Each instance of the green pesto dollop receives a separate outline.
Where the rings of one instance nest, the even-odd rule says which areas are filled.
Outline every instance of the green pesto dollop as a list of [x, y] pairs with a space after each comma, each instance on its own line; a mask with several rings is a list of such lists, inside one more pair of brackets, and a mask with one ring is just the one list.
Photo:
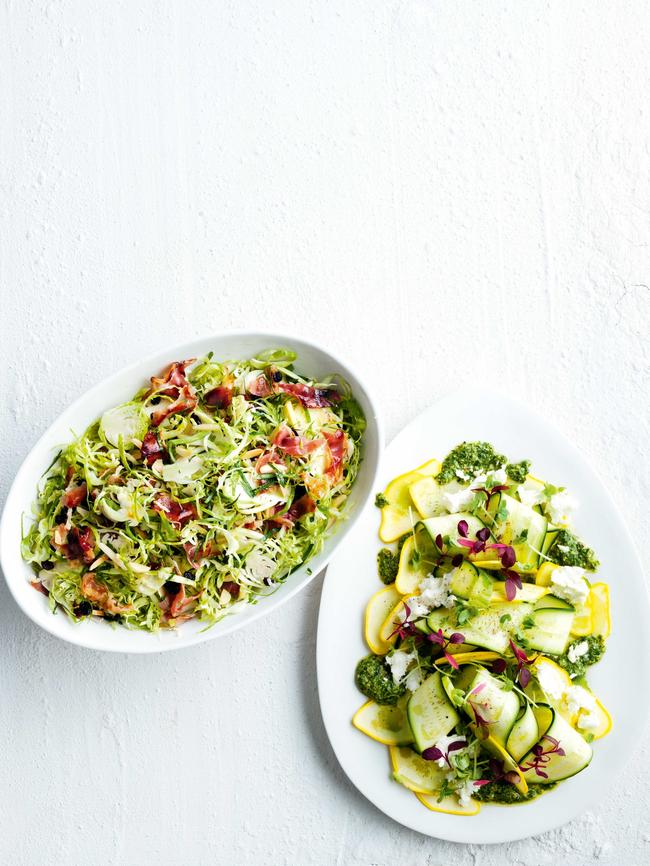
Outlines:
[[518, 463], [509, 463], [506, 467], [506, 474], [511, 480], [518, 484], [523, 484], [530, 469], [531, 461], [529, 460], [523, 460]]
[[[439, 484], [445, 484], [464, 476], [470, 477], [498, 469], [507, 463], [507, 459], [504, 455], [498, 454], [490, 443], [484, 442], [464, 442], [452, 450], [444, 459], [441, 470], [436, 478]], [[461, 473], [460, 477], [457, 473]]]
[[396, 551], [386, 548], [382, 548], [377, 555], [377, 562], [378, 574], [383, 583], [388, 585], [394, 583], [398, 573], [400, 556], [403, 545], [410, 535], [406, 534], [399, 539]]
[[573, 533], [566, 529], [561, 529], [558, 533], [556, 540], [548, 555], [551, 561], [561, 566], [578, 566], [591, 571], [597, 570], [600, 564], [593, 550], [581, 542]]
[[522, 794], [516, 789], [514, 785], [501, 781], [493, 781], [488, 784], [480, 787], [472, 794], [473, 798], [482, 802], [489, 802], [505, 804], [516, 804], [525, 802], [534, 799], [554, 787], [556, 783], [551, 783], [544, 785], [531, 785], [526, 794]]
[[376, 494], [375, 501], [375, 506], [378, 508], [382, 508], [389, 504], [389, 501], [382, 492]]
[[383, 583], [388, 585], [394, 583], [398, 574], [399, 560], [399, 554], [395, 553], [387, 548], [382, 548], [377, 555], [377, 565], [379, 577]]
[[[590, 635], [574, 640], [567, 648], [566, 653], [558, 657], [557, 661], [559, 665], [567, 671], [572, 679], [580, 678], [585, 674], [586, 668], [598, 662], [602, 657], [605, 651], [605, 641], [603, 637], [599, 635]], [[588, 644], [588, 651], [583, 655], [578, 657], [576, 661], [572, 662], [569, 658], [568, 654], [571, 649], [585, 642]]]
[[355, 682], [360, 691], [367, 697], [382, 705], [395, 705], [397, 701], [405, 692], [405, 686], [396, 684], [382, 657], [372, 654], [359, 661], [355, 673]]

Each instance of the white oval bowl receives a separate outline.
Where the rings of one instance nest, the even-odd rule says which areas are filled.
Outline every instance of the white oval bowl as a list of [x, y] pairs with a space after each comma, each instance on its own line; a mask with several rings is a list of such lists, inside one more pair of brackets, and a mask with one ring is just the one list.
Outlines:
[[[230, 332], [199, 339], [169, 348], [125, 368], [96, 385], [61, 414], [32, 449], [17, 472], [6, 502], [0, 525], [0, 563], [11, 593], [22, 610], [36, 623], [51, 634], [77, 645], [112, 652], [147, 653], [178, 649], [226, 635], [273, 611], [303, 588], [328, 562], [335, 550], [351, 529], [373, 490], [383, 443], [383, 432], [374, 401], [357, 374], [333, 354], [309, 340], [265, 332]], [[326, 540], [322, 551], [290, 575], [273, 594], [205, 629], [205, 623], [190, 621], [173, 630], [151, 633], [117, 627], [93, 620], [75, 623], [62, 612], [51, 613], [47, 599], [29, 585], [34, 573], [21, 556], [21, 519], [30, 515], [39, 480], [61, 446], [70, 440], [72, 431], [80, 433], [107, 409], [130, 399], [138, 389], [148, 384], [150, 376], [158, 374], [173, 361], [202, 356], [212, 350], [217, 359], [227, 360], [252, 357], [261, 350], [275, 347], [290, 348], [298, 354], [296, 367], [303, 374], [318, 379], [330, 374], [339, 374], [348, 382], [367, 419], [363, 445], [363, 460], [348, 502], [348, 516]]]

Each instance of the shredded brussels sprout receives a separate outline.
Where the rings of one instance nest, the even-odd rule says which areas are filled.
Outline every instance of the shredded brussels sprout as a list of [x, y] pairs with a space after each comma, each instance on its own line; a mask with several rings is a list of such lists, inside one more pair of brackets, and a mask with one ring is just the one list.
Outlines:
[[207, 626], [272, 592], [293, 571], [321, 550], [325, 537], [345, 514], [345, 504], [359, 468], [365, 419], [349, 388], [338, 380], [316, 383], [294, 371], [295, 353], [274, 348], [245, 361], [217, 362], [210, 354], [197, 361], [177, 362], [127, 403], [110, 410], [62, 450], [41, 481], [33, 517], [22, 542], [23, 558], [33, 565], [35, 587], [48, 595], [52, 612], [61, 607], [75, 622], [91, 615], [141, 629], [171, 628], [195, 616]]

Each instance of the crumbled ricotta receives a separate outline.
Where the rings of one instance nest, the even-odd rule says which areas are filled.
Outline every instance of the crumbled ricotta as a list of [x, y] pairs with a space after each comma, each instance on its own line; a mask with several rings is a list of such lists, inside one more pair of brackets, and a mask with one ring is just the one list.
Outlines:
[[422, 683], [422, 674], [419, 667], [410, 671], [406, 676], [405, 684], [407, 689], [411, 692], [415, 691]]
[[477, 790], [473, 779], [467, 779], [455, 790], [461, 807], [469, 807], [471, 803], [473, 793]]
[[572, 514], [577, 507], [578, 503], [574, 496], [564, 489], [552, 495], [547, 505], [547, 510], [552, 522], [558, 525], [566, 525], [570, 523]]
[[[442, 735], [435, 743], [435, 747], [443, 753], [443, 757], [437, 759], [435, 763], [441, 768], [443, 769], [448, 766], [447, 761], [444, 755], [447, 755], [449, 747], [452, 743], [456, 742], [461, 738], [458, 734], [453, 734], [449, 736]], [[452, 754], [459, 755], [464, 749], [459, 749]]]
[[549, 698], [557, 701], [561, 700], [565, 691], [565, 683], [561, 673], [549, 664], [544, 664], [537, 668], [535, 672], [540, 686]]
[[531, 508], [544, 501], [544, 496], [543, 487], [541, 487], [531, 479], [527, 477], [524, 482], [517, 489], [517, 490], [521, 503]]
[[457, 513], [467, 508], [474, 498], [475, 494], [470, 487], [462, 487], [454, 482], [448, 485], [442, 491], [441, 502], [444, 508], [450, 513]]
[[[406, 603], [416, 602], [421, 606], [425, 606], [427, 614], [432, 609], [440, 607], [452, 608], [454, 605], [456, 598], [450, 591], [450, 587], [453, 571], [442, 577], [436, 577], [430, 576], [422, 580], [419, 585], [419, 595], [412, 598]], [[420, 616], [425, 615], [421, 612]]]
[[487, 482], [486, 486], [490, 488], [499, 485], [503, 485], [507, 483], [507, 474], [505, 468], [500, 468], [495, 470], [488, 474], [487, 478]]
[[584, 578], [584, 569], [578, 566], [563, 566], [556, 569], [552, 572], [550, 589], [552, 594], [567, 601], [571, 604], [576, 605], [584, 604], [589, 594], [589, 586]]
[[563, 700], [568, 710], [572, 715], [576, 714], [582, 710], [587, 710], [588, 714], [596, 709], [596, 701], [592, 694], [584, 688], [576, 685], [568, 688], [563, 695]]
[[416, 660], [418, 656], [416, 651], [407, 652], [400, 650], [395, 650], [394, 652], [386, 656], [385, 660], [389, 667], [395, 683], [399, 684], [404, 678], [410, 663]]
[[569, 662], [575, 663], [582, 657], [588, 653], [589, 649], [589, 643], [585, 640], [584, 640], [574, 645], [570, 646], [567, 655]]

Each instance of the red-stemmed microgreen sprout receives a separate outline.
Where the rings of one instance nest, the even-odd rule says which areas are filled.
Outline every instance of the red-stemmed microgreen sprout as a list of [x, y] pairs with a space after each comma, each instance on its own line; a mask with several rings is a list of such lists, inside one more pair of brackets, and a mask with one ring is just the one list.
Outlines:
[[519, 574], [509, 569], [504, 569], [505, 579], [505, 594], [508, 601], [513, 601], [516, 596], [517, 590], [522, 589], [522, 581]]
[[451, 770], [452, 767], [449, 756], [450, 753], [464, 748], [469, 744], [464, 740], [458, 740], [449, 744], [447, 750], [443, 751], [437, 747], [433, 746], [423, 750], [421, 754], [425, 760], [431, 760], [435, 761], [444, 760]]
[[[553, 754], [560, 756], [565, 756], [565, 751], [561, 748], [560, 741], [546, 734], [542, 738], [532, 749], [533, 759], [525, 765], [520, 765], [520, 769], [524, 771], [532, 769], [536, 775], [542, 778], [548, 778], [548, 774], [542, 768], [546, 766], [550, 761]], [[545, 749], [541, 742], [546, 739], [552, 746]]]
[[473, 695], [478, 695], [486, 686], [486, 682], [480, 682], [471, 690], [467, 696], [466, 701], [471, 707], [479, 738], [486, 739], [489, 735], [489, 726], [491, 723], [488, 719], [484, 717], [476, 702], [471, 699]]
[[447, 640], [444, 635], [441, 629], [426, 635], [426, 639], [433, 643], [438, 644], [441, 648], [446, 659], [454, 670], [458, 670], [459, 666], [457, 661], [451, 652], [447, 651], [450, 645], [455, 645], [462, 644], [465, 640], [464, 635], [458, 632], [453, 632]]
[[529, 666], [534, 660], [528, 657], [524, 651], [511, 639], [509, 642], [516, 661], [518, 670], [517, 671], [516, 679], [525, 690], [530, 681], [531, 677]]

